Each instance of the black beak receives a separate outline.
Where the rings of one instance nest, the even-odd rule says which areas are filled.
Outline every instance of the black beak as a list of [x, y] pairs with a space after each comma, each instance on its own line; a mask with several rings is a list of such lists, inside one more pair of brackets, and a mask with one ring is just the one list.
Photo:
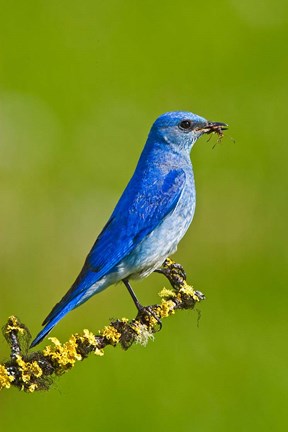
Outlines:
[[201, 130], [203, 133], [208, 134], [215, 133], [222, 136], [223, 135], [223, 131], [228, 129], [228, 125], [224, 123], [220, 122], [213, 122], [209, 121], [201, 127], [198, 129]]

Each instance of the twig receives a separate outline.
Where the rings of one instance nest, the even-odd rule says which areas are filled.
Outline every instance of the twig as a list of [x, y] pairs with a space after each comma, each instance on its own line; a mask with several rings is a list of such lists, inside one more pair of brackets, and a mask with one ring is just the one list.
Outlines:
[[195, 291], [186, 283], [186, 275], [182, 266], [167, 258], [159, 272], [165, 274], [173, 289], [163, 289], [159, 294], [162, 303], [147, 307], [131, 321], [125, 318], [114, 320], [96, 335], [86, 329], [80, 334], [73, 334], [66, 343], [62, 344], [54, 337], [49, 338], [53, 345], [47, 345], [42, 351], [27, 353], [31, 336], [27, 327], [18, 320], [15, 316], [11, 316], [3, 328], [3, 334], [11, 349], [10, 360], [0, 365], [0, 389], [15, 387], [26, 392], [31, 392], [48, 389], [53, 382], [54, 378], [71, 369], [77, 361], [84, 360], [92, 352], [100, 356], [104, 356], [104, 348], [109, 345], [115, 346], [119, 344], [125, 350], [131, 347], [134, 342], [145, 346], [157, 330], [157, 322], [155, 316], [161, 319], [174, 314], [176, 310], [185, 309], [193, 309], [195, 304], [206, 298], [201, 292]]

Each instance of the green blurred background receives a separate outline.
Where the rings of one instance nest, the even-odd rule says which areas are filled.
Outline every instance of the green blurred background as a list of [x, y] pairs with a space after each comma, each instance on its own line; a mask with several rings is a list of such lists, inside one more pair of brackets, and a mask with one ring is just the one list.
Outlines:
[[[76, 276], [90, 247], [109, 215], [133, 171], [151, 124], [160, 113], [172, 110], [190, 110], [212, 120], [230, 123], [230, 129], [221, 143], [212, 149], [217, 137], [208, 142], [203, 137], [192, 151], [198, 198], [196, 216], [175, 257], [185, 268], [194, 287], [204, 292], [208, 299], [199, 306], [202, 316], [197, 327], [197, 312], [181, 312], [164, 322], [163, 329], [146, 348], [135, 346], [126, 353], [120, 349], [107, 349], [103, 359], [93, 356], [57, 381], [49, 392], [29, 395], [13, 390], [0, 392], [1, 430], [58, 431], [94, 430], [111, 431], [282, 431], [287, 430], [288, 376], [286, 268], [287, 206], [287, 45], [288, 4], [284, 1], [223, 0], [202, 2], [132, 1], [52, 0], [2, 1], [0, 19], [0, 240], [1, 244], [0, 277], [0, 322], [2, 326], [9, 315], [16, 314], [28, 325], [34, 335], [39, 331], [42, 320], [68, 288]], [[67, 316], [52, 333], [63, 341], [72, 333], [87, 328], [96, 331], [106, 325], [110, 317], [135, 316], [134, 306], [124, 287], [120, 285], [107, 290]], [[158, 301], [157, 293], [167, 282], [159, 275], [154, 275], [134, 286], [144, 305]], [[0, 344], [1, 360], [8, 357], [8, 349], [2, 337]]]

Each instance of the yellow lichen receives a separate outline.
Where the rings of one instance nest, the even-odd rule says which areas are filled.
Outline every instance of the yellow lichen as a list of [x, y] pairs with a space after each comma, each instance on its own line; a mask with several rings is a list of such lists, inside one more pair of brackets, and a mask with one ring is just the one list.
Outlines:
[[38, 378], [42, 376], [43, 372], [41, 368], [36, 361], [31, 362], [27, 362], [19, 355], [16, 356], [16, 361], [19, 367], [19, 371], [21, 371], [21, 377], [23, 382], [25, 383], [29, 383], [32, 377], [34, 377]]
[[[55, 346], [60, 347], [62, 346], [61, 342], [55, 337], [50, 337], [48, 338]], [[51, 348], [53, 347], [50, 346], [48, 346], [44, 349]]]
[[97, 342], [95, 336], [92, 332], [87, 329], [84, 329], [83, 331], [83, 335], [76, 335], [78, 339], [80, 339], [81, 342], [88, 342], [90, 346], [91, 345], [95, 347], [94, 352], [95, 355], [99, 356], [103, 356], [104, 354], [104, 350], [97, 347]]
[[170, 289], [164, 288], [159, 292], [159, 296], [162, 298], [176, 297], [176, 293], [172, 290]]
[[11, 382], [13, 382], [15, 378], [9, 374], [7, 370], [4, 365], [0, 365], [0, 390], [4, 388], [9, 389], [11, 386]]
[[85, 329], [83, 330], [83, 334], [82, 336], [78, 336], [81, 341], [82, 342], [86, 341], [87, 342], [91, 345], [94, 346], [98, 345], [97, 344], [95, 337], [95, 336], [92, 332], [87, 329]]
[[102, 349], [96, 348], [94, 352], [96, 354], [94, 355], [100, 356], [104, 356], [104, 350]]
[[41, 368], [37, 362], [35, 360], [33, 363], [32, 361], [31, 367], [31, 371], [34, 375], [35, 377], [40, 378], [38, 377], [42, 376], [43, 372]]
[[160, 315], [161, 313], [161, 318], [164, 318], [169, 316], [170, 315], [175, 313], [174, 306], [175, 308], [175, 303], [171, 300], [162, 300], [161, 306], [161, 310]]
[[111, 326], [105, 326], [101, 333], [101, 335], [105, 337], [105, 338], [113, 343], [118, 343], [120, 339], [121, 335], [114, 327], [110, 325]]
[[184, 294], [192, 297], [193, 299], [194, 300], [199, 302], [201, 300], [197, 295], [195, 292], [195, 291], [192, 286], [189, 286], [185, 281], [184, 285], [179, 289], [179, 294], [177, 295], [181, 297], [181, 294]]
[[169, 267], [169, 266], [174, 264], [174, 261], [172, 259], [168, 258], [167, 258], [165, 262], [165, 267]]
[[136, 320], [130, 324], [131, 329], [137, 334], [139, 334], [141, 330], [140, 327], [140, 322], [137, 320]]
[[8, 324], [6, 328], [6, 332], [7, 334], [11, 332], [12, 331], [16, 331], [22, 334], [25, 332], [24, 328], [23, 328], [20, 326], [18, 321], [16, 317], [14, 316], [10, 316], [8, 322], [9, 322], [10, 320], [11, 324]]
[[145, 318], [145, 319], [147, 322], [146, 326], [153, 327], [158, 323], [157, 319], [152, 315], [148, 315], [148, 313]]
[[53, 337], [54, 338], [49, 338], [55, 346], [48, 346], [44, 349], [43, 354], [47, 356], [56, 361], [59, 366], [65, 367], [74, 366], [75, 362], [81, 360], [82, 356], [77, 351], [77, 342], [76, 338], [73, 334], [68, 341], [62, 345], [58, 339]]
[[34, 383], [35, 384], [30, 384], [30, 386], [28, 388], [28, 392], [32, 393], [32, 391], [33, 393], [36, 389], [37, 391], [38, 385]]

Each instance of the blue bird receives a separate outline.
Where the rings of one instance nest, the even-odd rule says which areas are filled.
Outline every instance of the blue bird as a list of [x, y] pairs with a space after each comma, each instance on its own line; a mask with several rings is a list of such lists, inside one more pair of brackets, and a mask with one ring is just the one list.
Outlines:
[[31, 347], [37, 345], [66, 314], [86, 301], [95, 294], [120, 281], [127, 287], [138, 310], [144, 309], [136, 298], [129, 281], [146, 277], [161, 266], [167, 257], [176, 252], [178, 244], [186, 232], [193, 218], [196, 200], [194, 177], [190, 156], [190, 152], [194, 144], [201, 135], [214, 132], [221, 136], [227, 125], [223, 123], [209, 121], [193, 113], [177, 111], [163, 114], [153, 124], [134, 173], [107, 223], [98, 237], [86, 259], [82, 270], [70, 289], [54, 307], [43, 323], [44, 327], [33, 341]]

